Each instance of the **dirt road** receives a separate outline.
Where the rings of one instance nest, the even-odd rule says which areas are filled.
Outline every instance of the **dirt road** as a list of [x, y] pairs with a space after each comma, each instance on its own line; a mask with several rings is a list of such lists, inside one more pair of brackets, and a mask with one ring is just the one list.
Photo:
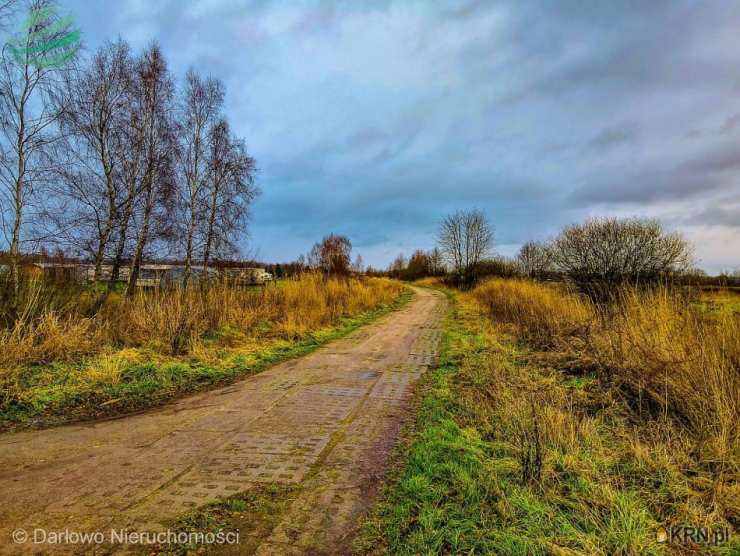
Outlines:
[[[119, 419], [0, 436], [0, 552], [92, 552], [96, 538], [81, 546], [73, 533], [102, 532], [107, 540], [111, 531], [159, 531], [171, 519], [190, 509], [264, 483], [303, 483], [298, 495], [268, 537], [254, 540], [259, 554], [345, 553], [358, 516], [366, 509], [395, 442], [414, 383], [434, 359], [440, 334], [439, 324], [445, 301], [439, 293], [417, 289], [415, 299], [407, 306], [303, 358], [283, 363], [244, 381], [183, 400], [154, 411]], [[56, 533], [65, 543], [33, 543], [45, 536], [35, 530]], [[20, 528], [32, 538], [24, 543], [13, 543], [24, 538]]]

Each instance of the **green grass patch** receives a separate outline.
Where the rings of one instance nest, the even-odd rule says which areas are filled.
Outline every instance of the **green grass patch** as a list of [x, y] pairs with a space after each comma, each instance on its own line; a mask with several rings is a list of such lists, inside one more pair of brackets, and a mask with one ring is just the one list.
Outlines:
[[733, 314], [740, 315], [740, 289], [733, 289], [727, 288], [725, 289], [718, 289], [701, 292], [695, 304], [700, 310], [708, 314], [712, 315]]
[[[405, 555], [430, 554], [579, 555], [655, 555], [681, 553], [688, 548], [658, 543], [657, 532], [681, 519], [680, 504], [686, 502], [686, 479], [678, 466], [640, 459], [624, 434], [623, 415], [618, 408], [596, 411], [595, 397], [604, 395], [595, 376], [573, 377], [556, 369], [535, 364], [527, 347], [502, 335], [462, 294], [445, 320], [440, 365], [426, 375], [419, 385], [418, 413], [413, 429], [395, 456], [397, 461], [372, 514], [367, 518], [355, 543], [355, 553]], [[722, 547], [688, 547], [703, 552], [737, 554], [737, 540]], [[541, 459], [524, 457], [536, 453], [538, 445]], [[528, 477], [524, 472], [526, 466], [534, 468]], [[720, 521], [698, 525], [720, 526]]]

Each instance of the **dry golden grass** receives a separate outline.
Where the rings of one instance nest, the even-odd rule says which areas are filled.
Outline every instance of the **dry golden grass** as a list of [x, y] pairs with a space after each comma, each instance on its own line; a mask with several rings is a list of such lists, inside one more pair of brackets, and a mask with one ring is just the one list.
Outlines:
[[415, 281], [414, 284], [424, 287], [439, 287], [443, 286], [442, 281], [439, 277], [426, 277]]
[[326, 279], [319, 275], [307, 274], [298, 279], [285, 281], [256, 290], [246, 290], [218, 284], [205, 290], [193, 289], [150, 293], [142, 292], [128, 303], [106, 314], [116, 341], [126, 345], [142, 345], [155, 342], [160, 349], [174, 353], [186, 352], [193, 340], [229, 327], [246, 336], [268, 336], [290, 339], [302, 337], [309, 331], [327, 326], [342, 317], [362, 312], [393, 301], [400, 291], [401, 286], [388, 280], [378, 279], [359, 280], [330, 278]]
[[[491, 423], [509, 427], [514, 438], [522, 424], [537, 422], [537, 436], [560, 472], [545, 464], [543, 480], [562, 480], [563, 473], [601, 483], [600, 496], [607, 497], [629, 484], [664, 523], [681, 522], [703, 525], [734, 523], [740, 513], [740, 448], [738, 424], [740, 417], [740, 317], [730, 311], [707, 311], [683, 293], [661, 288], [650, 290], [622, 289], [609, 305], [597, 306], [584, 297], [553, 285], [521, 280], [493, 280], [462, 296], [463, 304], [477, 304], [478, 311], [493, 317], [490, 325], [504, 333], [512, 332], [534, 347], [561, 354], [561, 360], [568, 360], [566, 374], [531, 373], [526, 381], [515, 384], [523, 371], [509, 369], [497, 359], [484, 374], [497, 374], [488, 391], [472, 390], [470, 407], [491, 406]], [[584, 370], [597, 370], [593, 377], [578, 376], [579, 360]], [[534, 359], [531, 353], [525, 360], [558, 361], [551, 356]], [[611, 477], [601, 476], [606, 461]], [[579, 450], [592, 456], [575, 458]]]
[[577, 337], [583, 337], [595, 321], [595, 311], [588, 301], [559, 287], [539, 284], [529, 280], [519, 279], [492, 279], [475, 288], [472, 293], [479, 303], [489, 311], [492, 317], [498, 321], [514, 324], [527, 335], [529, 340], [542, 347], [554, 347]]
[[[0, 368], [6, 371], [30, 365], [79, 360], [84, 356], [116, 348], [145, 347], [153, 352], [168, 355], [192, 354], [201, 359], [208, 359], [206, 340], [232, 346], [248, 339], [280, 338], [292, 340], [331, 325], [341, 318], [389, 304], [398, 296], [402, 288], [399, 283], [383, 279], [339, 279], [307, 274], [296, 279], [283, 281], [260, 288], [241, 289], [224, 284], [215, 284], [205, 289], [193, 288], [185, 290], [157, 291], [140, 291], [130, 301], [113, 294], [94, 315], [84, 316], [90, 302], [81, 299], [79, 306], [45, 306], [38, 303], [39, 296], [30, 296], [27, 309], [12, 329], [0, 329], [0, 342], [4, 346], [0, 356]], [[115, 364], [100, 372], [113, 380]]]
[[92, 382], [98, 384], [118, 384], [121, 379], [121, 374], [130, 361], [126, 358], [117, 353], [106, 353], [99, 356], [96, 360], [91, 362], [85, 367], [84, 372], [88, 379]]
[[661, 409], [664, 414], [676, 417], [692, 429], [693, 433], [710, 442], [705, 448], [722, 460], [733, 450], [738, 457], [738, 419], [740, 415], [740, 318], [729, 313], [723, 313], [710, 317], [692, 307], [681, 297], [665, 289], [658, 289], [648, 293], [626, 290], [622, 292], [614, 316], [592, 334], [592, 350], [604, 368], [612, 371], [618, 380], [630, 386], [640, 402], [645, 399]]
[[665, 415], [678, 418], [704, 439], [710, 439], [720, 453], [737, 448], [738, 432], [737, 423], [740, 413], [740, 317], [729, 312], [708, 315], [687, 301], [686, 296], [665, 288], [646, 290], [623, 288], [610, 306], [598, 307], [586, 298], [562, 287], [525, 280], [493, 279], [473, 290], [472, 294], [496, 321], [513, 324], [521, 334], [538, 346], [572, 351], [597, 363], [606, 375], [629, 388], [636, 398], [638, 410], [660, 408]]
[[100, 336], [95, 319], [83, 318], [52, 312], [43, 312], [39, 317], [27, 317], [20, 320], [10, 329], [0, 329], [0, 344], [3, 348], [0, 352], [0, 369], [11, 369], [24, 364], [38, 364], [56, 361], [71, 361], [86, 353], [96, 350], [99, 345]]
[[[482, 284], [477, 290], [456, 294], [458, 308], [454, 342], [460, 343], [459, 373], [449, 387], [458, 393], [461, 408], [454, 413], [459, 424], [490, 442], [494, 455], [485, 468], [495, 484], [480, 487], [497, 492], [494, 518], [501, 526], [491, 542], [508, 535], [548, 553], [591, 554], [664, 554], [664, 547], [655, 543], [655, 530], [675, 524], [736, 529], [740, 506], [738, 434], [738, 320], [728, 320], [730, 315], [710, 315], [688, 302], [684, 293], [625, 290], [610, 307], [598, 306], [570, 291], [549, 285], [516, 280]], [[563, 323], [539, 323], [534, 316], [544, 309], [562, 317]], [[541, 301], [540, 308], [527, 306]]]
[[[130, 412], [155, 405], [174, 397], [221, 384], [258, 371], [275, 362], [300, 355], [367, 322], [402, 300], [403, 284], [385, 279], [337, 279], [308, 274], [296, 279], [282, 281], [262, 287], [241, 288], [215, 283], [206, 288], [176, 289], [165, 291], [140, 291], [130, 300], [113, 293], [102, 301], [95, 290], [56, 289], [33, 283], [21, 293], [23, 312], [11, 328], [0, 329], [0, 429], [21, 427]], [[14, 319], [13, 312], [0, 307], [0, 322]]]

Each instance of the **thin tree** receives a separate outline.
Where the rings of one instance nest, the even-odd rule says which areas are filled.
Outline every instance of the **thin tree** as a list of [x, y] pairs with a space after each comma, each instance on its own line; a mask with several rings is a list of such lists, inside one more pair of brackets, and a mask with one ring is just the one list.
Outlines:
[[314, 268], [322, 271], [327, 275], [339, 275], [343, 276], [349, 274], [351, 270], [351, 257], [352, 245], [350, 240], [346, 236], [334, 234], [331, 234], [323, 238], [321, 242], [314, 245], [309, 256], [310, 265]]
[[132, 225], [137, 202], [141, 196], [145, 163], [146, 142], [147, 138], [146, 125], [147, 120], [143, 113], [144, 83], [141, 77], [141, 67], [142, 63], [140, 59], [132, 70], [132, 79], [129, 97], [129, 109], [122, 120], [121, 133], [124, 144], [129, 146], [120, 154], [121, 161], [120, 166], [122, 186], [121, 197], [118, 207], [117, 238], [114, 250], [108, 289], [109, 293], [119, 279], [124, 257], [131, 238], [130, 230]]
[[444, 262], [442, 254], [438, 247], [434, 247], [428, 254], [429, 259], [430, 271], [433, 276], [444, 274]]
[[401, 253], [388, 265], [388, 273], [390, 276], [398, 278], [403, 273], [407, 266], [407, 261], [403, 253]]
[[213, 126], [208, 135], [208, 162], [204, 188], [207, 205], [206, 227], [203, 250], [203, 272], [207, 272], [208, 266], [214, 253], [225, 255], [238, 250], [237, 242], [246, 236], [249, 208], [258, 191], [254, 185], [255, 160], [247, 154], [244, 142], [231, 136], [228, 123], [222, 119]]
[[63, 213], [73, 221], [63, 229], [71, 229], [87, 245], [94, 264], [94, 279], [99, 281], [104, 258], [118, 223], [119, 207], [123, 197], [122, 184], [124, 151], [133, 148], [124, 132], [130, 107], [132, 63], [129, 47], [124, 41], [103, 45], [84, 68], [67, 79], [61, 98], [66, 107], [60, 119], [60, 125], [66, 140], [62, 142], [59, 155], [68, 162], [61, 167], [60, 175], [63, 186], [62, 196], [70, 198], [72, 207]]
[[365, 270], [364, 260], [361, 254], [358, 253], [356, 256], [354, 261], [352, 265], [352, 271], [357, 274], [362, 274]]
[[521, 270], [528, 276], [533, 278], [541, 276], [552, 269], [552, 253], [548, 246], [538, 242], [531, 241], [522, 245], [517, 257], [517, 263], [521, 266]]
[[181, 102], [179, 119], [181, 123], [180, 134], [181, 141], [180, 152], [180, 162], [185, 183], [180, 192], [185, 224], [185, 253], [184, 286], [188, 286], [191, 276], [195, 248], [196, 234], [203, 224], [208, 203], [205, 187], [208, 161], [206, 152], [208, 141], [207, 136], [212, 126], [217, 122], [222, 106], [224, 93], [221, 82], [212, 78], [202, 78], [191, 68], [186, 74], [185, 85]]
[[126, 292], [127, 297], [132, 295], [136, 287], [145, 250], [152, 237], [151, 226], [157, 205], [164, 205], [173, 193], [172, 165], [175, 149], [173, 114], [174, 87], [166, 62], [158, 45], [154, 44], [148, 48], [137, 65], [137, 77], [139, 84], [137, 107], [141, 115], [141, 121], [144, 132], [142, 160], [140, 219]]
[[491, 227], [482, 211], [476, 209], [468, 211], [459, 211], [446, 217], [441, 223], [437, 239], [440, 250], [452, 267], [460, 284], [465, 287], [469, 287], [475, 283], [478, 263], [489, 253], [493, 243], [494, 234]]
[[60, 107], [49, 100], [59, 81], [59, 75], [78, 53], [74, 39], [77, 34], [69, 22], [56, 16], [54, 9], [55, 4], [50, 0], [34, 0], [29, 5], [28, 16], [23, 30], [4, 46], [0, 60], [0, 189], [3, 199], [3, 205], [10, 208], [9, 223], [9, 251], [10, 277], [15, 299], [19, 288], [19, 262], [24, 224], [29, 204], [50, 171], [43, 153], [59, 138], [55, 126], [60, 114]]

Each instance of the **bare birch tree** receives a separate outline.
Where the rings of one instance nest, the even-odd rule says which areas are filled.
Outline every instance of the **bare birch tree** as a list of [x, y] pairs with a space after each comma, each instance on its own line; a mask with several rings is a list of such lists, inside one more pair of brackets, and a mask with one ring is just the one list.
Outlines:
[[135, 290], [146, 248], [152, 237], [152, 226], [157, 206], [165, 204], [173, 193], [172, 165], [175, 152], [175, 141], [173, 115], [174, 86], [161, 51], [158, 45], [154, 44], [144, 53], [137, 65], [136, 77], [138, 82], [138, 90], [136, 96], [136, 109], [140, 117], [140, 125], [143, 132], [143, 137], [140, 160], [142, 165], [140, 186], [138, 187], [140, 208], [139, 222], [126, 295], [131, 296]]
[[438, 233], [437, 242], [441, 251], [452, 267], [462, 285], [468, 287], [476, 281], [476, 268], [479, 262], [489, 253], [493, 243], [494, 234], [491, 227], [482, 211], [478, 210], [460, 211], [446, 217], [442, 222]]
[[209, 77], [204, 79], [191, 69], [186, 74], [184, 90], [180, 105], [180, 163], [185, 186], [180, 188], [181, 203], [183, 208], [184, 234], [184, 257], [185, 261], [184, 278], [184, 287], [190, 282], [196, 246], [197, 234], [202, 228], [208, 212], [209, 199], [205, 191], [205, 185], [208, 161], [207, 156], [208, 133], [219, 117], [223, 101], [223, 86], [219, 81]]
[[208, 135], [208, 161], [204, 187], [206, 200], [206, 218], [203, 245], [203, 271], [207, 270], [210, 261], [214, 254], [225, 255], [238, 250], [236, 242], [245, 237], [250, 205], [259, 192], [254, 185], [255, 160], [247, 154], [244, 142], [232, 137], [228, 123], [223, 118], [213, 126]]
[[63, 187], [60, 195], [71, 200], [69, 209], [64, 212], [68, 222], [62, 228], [70, 231], [74, 242], [83, 244], [84, 250], [88, 251], [94, 263], [94, 279], [99, 281], [103, 261], [115, 232], [119, 217], [119, 206], [124, 199], [122, 153], [132, 147], [124, 132], [131, 100], [131, 75], [133, 70], [130, 49], [124, 41], [102, 46], [85, 67], [68, 78], [61, 98], [66, 107], [60, 119], [60, 126], [66, 139], [61, 144], [59, 156], [66, 160], [59, 173]]
[[113, 253], [112, 264], [108, 287], [109, 293], [120, 277], [120, 272], [128, 245], [132, 239], [131, 230], [137, 201], [141, 195], [144, 169], [144, 164], [147, 135], [146, 130], [146, 119], [143, 111], [144, 85], [141, 75], [141, 66], [143, 62], [139, 60], [132, 71], [131, 90], [129, 96], [129, 109], [125, 115], [121, 128], [121, 132], [123, 143], [128, 146], [120, 154], [121, 188], [121, 198], [118, 207], [117, 238]]
[[50, 0], [34, 0], [28, 4], [28, 15], [22, 31], [4, 46], [0, 60], [0, 190], [3, 199], [2, 206], [10, 214], [3, 218], [3, 229], [9, 244], [10, 277], [15, 297], [19, 288], [19, 260], [23, 239], [22, 235], [29, 205], [50, 170], [43, 154], [59, 136], [55, 127], [61, 108], [49, 98], [57, 85], [60, 73], [76, 55], [78, 46], [74, 42], [77, 33], [66, 20], [57, 17], [53, 9], [55, 4]]

